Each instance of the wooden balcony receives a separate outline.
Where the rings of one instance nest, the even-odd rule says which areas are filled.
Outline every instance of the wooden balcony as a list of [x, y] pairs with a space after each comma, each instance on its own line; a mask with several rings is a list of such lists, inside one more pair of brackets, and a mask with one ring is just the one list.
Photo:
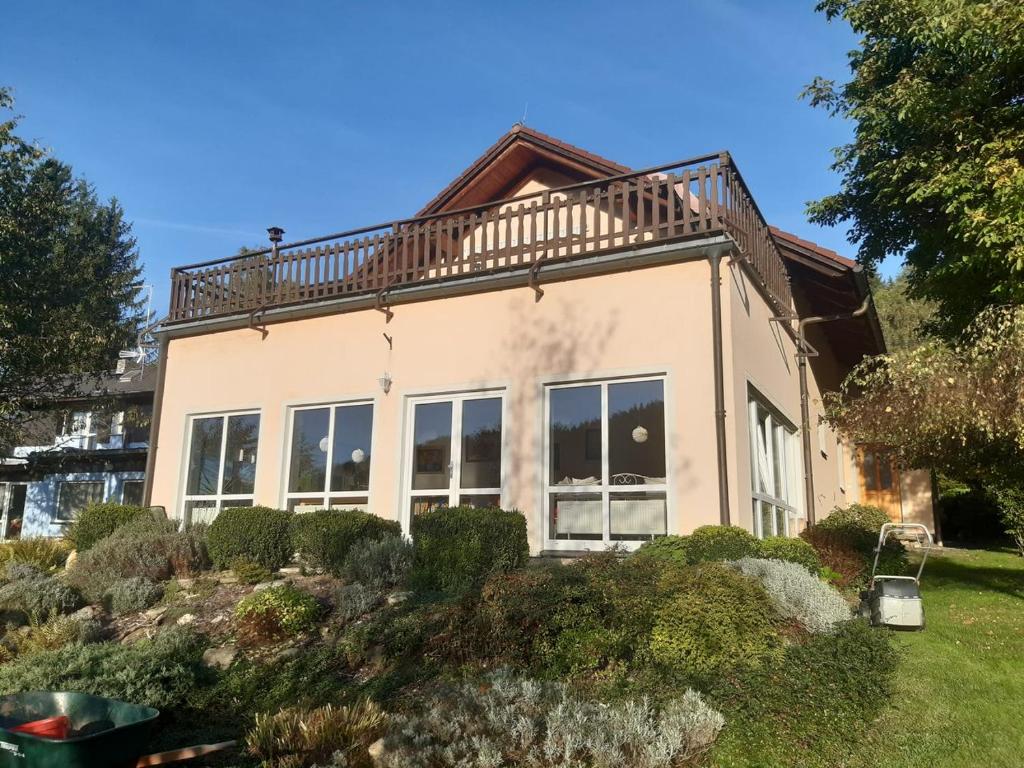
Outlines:
[[385, 303], [387, 292], [398, 288], [520, 271], [526, 273], [546, 264], [722, 235], [729, 237], [779, 311], [788, 311], [791, 303], [788, 275], [767, 225], [728, 153], [723, 153], [504, 200], [482, 206], [389, 223], [288, 244], [266, 250], [173, 269], [168, 324], [184, 323], [358, 295], [377, 294]]

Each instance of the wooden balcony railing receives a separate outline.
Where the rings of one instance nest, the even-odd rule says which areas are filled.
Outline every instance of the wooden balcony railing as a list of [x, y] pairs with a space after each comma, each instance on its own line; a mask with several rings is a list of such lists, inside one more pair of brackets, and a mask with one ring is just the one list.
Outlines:
[[724, 153], [490, 203], [486, 205], [349, 231], [219, 260], [174, 268], [168, 323], [192, 321], [361, 294], [378, 294], [400, 287], [529, 269], [539, 261], [561, 261], [719, 235], [730, 235], [770, 296], [783, 311], [791, 306], [788, 275], [767, 226], [730, 156]]

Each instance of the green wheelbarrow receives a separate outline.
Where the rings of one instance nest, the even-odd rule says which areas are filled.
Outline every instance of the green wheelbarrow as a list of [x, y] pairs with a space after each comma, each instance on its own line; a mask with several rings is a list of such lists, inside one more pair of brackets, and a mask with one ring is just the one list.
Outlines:
[[235, 742], [190, 747], [151, 755], [144, 754], [160, 711], [155, 709], [82, 693], [64, 692], [31, 692], [0, 697], [0, 768], [132, 768], [158, 765], [190, 759], [235, 746]]

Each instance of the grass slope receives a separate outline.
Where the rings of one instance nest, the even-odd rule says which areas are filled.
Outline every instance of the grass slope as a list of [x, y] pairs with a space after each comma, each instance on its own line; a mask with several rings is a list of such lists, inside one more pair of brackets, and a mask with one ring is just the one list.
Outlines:
[[869, 739], [847, 765], [851, 768], [920, 768], [1015, 767], [1024, 765], [1024, 731], [1020, 720], [1024, 703], [1024, 559], [1009, 551], [949, 550], [929, 558], [922, 581], [927, 627], [922, 633], [901, 633], [897, 637], [904, 654], [897, 680], [893, 705], [872, 730]]

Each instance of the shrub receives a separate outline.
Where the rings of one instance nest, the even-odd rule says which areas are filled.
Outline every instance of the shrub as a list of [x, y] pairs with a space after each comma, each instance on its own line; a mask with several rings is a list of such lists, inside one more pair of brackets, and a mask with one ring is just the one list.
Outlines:
[[104, 601], [114, 615], [121, 615], [139, 612], [151, 607], [161, 600], [165, 591], [161, 584], [143, 577], [131, 577], [114, 582], [105, 596]]
[[161, 632], [151, 641], [143, 640], [128, 645], [110, 642], [85, 645], [75, 644], [17, 659], [0, 667], [0, 695], [39, 690], [82, 692], [162, 709], [176, 709], [195, 688], [201, 672], [201, 658], [204, 646], [200, 638], [189, 631], [176, 628]]
[[837, 625], [852, 618], [850, 606], [833, 588], [808, 572], [803, 566], [797, 563], [778, 560], [743, 558], [729, 564], [745, 575], [756, 579], [761, 583], [779, 614], [785, 618], [795, 619], [812, 634], [828, 633], [834, 631]]
[[469, 682], [453, 688], [441, 688], [419, 713], [394, 717], [385, 740], [382, 761], [384, 768], [434, 768], [440, 766], [482, 768], [486, 766], [527, 765], [539, 768], [575, 765], [596, 768], [670, 768], [689, 763], [709, 748], [723, 726], [723, 718], [690, 689], [658, 710], [648, 700], [628, 700], [607, 705], [581, 699], [572, 694], [565, 684], [514, 678], [500, 671], [487, 677], [482, 683]]
[[995, 490], [994, 494], [1000, 514], [1000, 518], [1008, 535], [1012, 538], [1020, 554], [1024, 557], [1024, 489], [1017, 487], [1002, 487]]
[[71, 550], [70, 544], [60, 539], [46, 538], [42, 537], [11, 540], [0, 544], [0, 563], [23, 563], [34, 566], [42, 571], [55, 571], [64, 565]]
[[[716, 760], [719, 765], [748, 765], [755, 754], [757, 766], [844, 765], [889, 700], [898, 657], [891, 643], [891, 633], [870, 628], [865, 620], [857, 619], [840, 624], [834, 634], [810, 636], [806, 642], [788, 646], [780, 664], [743, 671], [731, 676], [717, 678], [708, 686], [707, 697], [722, 710], [730, 724], [716, 748]], [[825, 757], [818, 762], [808, 758], [807, 752], [793, 746], [814, 744], [814, 753]]]
[[[890, 521], [885, 512], [876, 506], [853, 504], [844, 508], [836, 507], [829, 515], [801, 534], [818, 552], [824, 564], [843, 576], [844, 586], [862, 586], [870, 572], [881, 526]], [[906, 570], [908, 562], [906, 550], [900, 542], [890, 539], [881, 553], [879, 560], [879, 569], [881, 573], [900, 574]], [[853, 575], [853, 566], [847, 561], [851, 550], [859, 555], [860, 565], [858, 573]]]
[[303, 562], [315, 568], [324, 570], [336, 576], [342, 575], [347, 557], [353, 545], [362, 540], [379, 540], [387, 536], [401, 535], [401, 525], [396, 521], [386, 520], [375, 515], [357, 510], [319, 510], [309, 513], [295, 515], [292, 521], [292, 543]]
[[765, 559], [787, 561], [802, 565], [812, 574], [818, 574], [822, 568], [822, 564], [818, 554], [812, 546], [804, 539], [779, 536], [777, 537], [767, 537], [759, 541], [757, 556]]
[[255, 592], [239, 601], [235, 609], [235, 617], [239, 621], [242, 633], [248, 641], [259, 642], [282, 639], [312, 629], [321, 612], [321, 607], [315, 597], [289, 584], [278, 587], [272, 587]]
[[491, 508], [456, 507], [435, 509], [415, 516], [412, 522], [414, 548], [413, 583], [423, 589], [436, 589], [456, 593], [463, 592], [480, 585], [492, 573], [512, 570], [525, 564], [529, 555], [526, 521], [522, 513]]
[[698, 527], [688, 538], [687, 547], [688, 562], [693, 563], [716, 561], [734, 560], [739, 558], [756, 556], [759, 542], [753, 535], [744, 529], [736, 526], [718, 526], [711, 525]]
[[655, 538], [645, 542], [632, 555], [636, 558], [649, 557], [654, 559], [684, 564], [688, 562], [689, 542], [689, 537], [668, 535]]
[[82, 592], [90, 602], [100, 603], [115, 583], [123, 579], [138, 577], [157, 582], [165, 581], [172, 576], [187, 576], [201, 570], [207, 563], [205, 545], [194, 531], [178, 531], [174, 521], [140, 518], [120, 528], [77, 558], [67, 573], [67, 581]]
[[388, 535], [378, 540], [364, 539], [356, 542], [351, 548], [345, 561], [344, 576], [354, 582], [358, 582], [380, 588], [393, 588], [404, 581], [412, 565], [413, 557], [413, 548], [411, 543], [397, 535]]
[[833, 530], [823, 529], [816, 525], [801, 532], [800, 536], [813, 547], [822, 563], [823, 571], [834, 575], [833, 580], [837, 586], [847, 589], [857, 587], [863, 583], [869, 565], [865, 557], [853, 547], [842, 533]]
[[273, 572], [261, 565], [244, 557], [237, 557], [231, 563], [231, 569], [233, 573], [238, 579], [240, 583], [245, 584], [254, 585], [271, 580]]
[[105, 538], [119, 528], [141, 517], [151, 515], [146, 508], [112, 503], [100, 503], [90, 505], [80, 512], [65, 533], [65, 537], [79, 553], [90, 550], [96, 543]]
[[350, 584], [344, 585], [336, 592], [335, 607], [336, 615], [343, 623], [347, 623], [365, 614], [382, 601], [382, 595], [378, 589], [357, 582]]
[[206, 542], [213, 564], [220, 569], [227, 569], [236, 558], [243, 557], [271, 570], [276, 570], [287, 564], [292, 558], [293, 550], [290, 534], [291, 513], [280, 510], [257, 506], [224, 509], [209, 526]]
[[44, 622], [32, 619], [26, 633], [18, 637], [16, 642], [18, 656], [24, 656], [46, 651], [59, 649], [74, 643], [96, 642], [99, 638], [101, 630], [99, 623], [92, 620], [81, 620], [73, 617], [53, 614]]
[[652, 651], [655, 659], [666, 666], [703, 678], [737, 669], [761, 666], [781, 656], [780, 640], [776, 629], [777, 617], [763, 588], [752, 580], [720, 563], [705, 563], [677, 573], [673, 579], [674, 595], [659, 609], [652, 637]]
[[25, 564], [12, 563], [8, 567], [8, 578], [17, 577], [0, 588], [0, 610], [16, 612], [26, 619], [46, 620], [50, 615], [70, 613], [82, 605], [82, 599], [76, 590], [56, 576], [49, 576]]
[[372, 765], [367, 749], [379, 736], [385, 724], [385, 714], [374, 702], [363, 700], [349, 706], [336, 707], [330, 704], [316, 709], [289, 708], [274, 714], [257, 715], [254, 726], [247, 734], [245, 740], [248, 753], [261, 761], [264, 768], [306, 768], [313, 765], [335, 764], [353, 768]]
[[879, 533], [883, 524], [891, 522], [886, 512], [877, 506], [857, 504], [852, 504], [845, 507], [836, 507], [824, 518], [816, 523], [816, 528], [838, 532], [858, 551], [865, 556], [872, 555], [877, 544]]

